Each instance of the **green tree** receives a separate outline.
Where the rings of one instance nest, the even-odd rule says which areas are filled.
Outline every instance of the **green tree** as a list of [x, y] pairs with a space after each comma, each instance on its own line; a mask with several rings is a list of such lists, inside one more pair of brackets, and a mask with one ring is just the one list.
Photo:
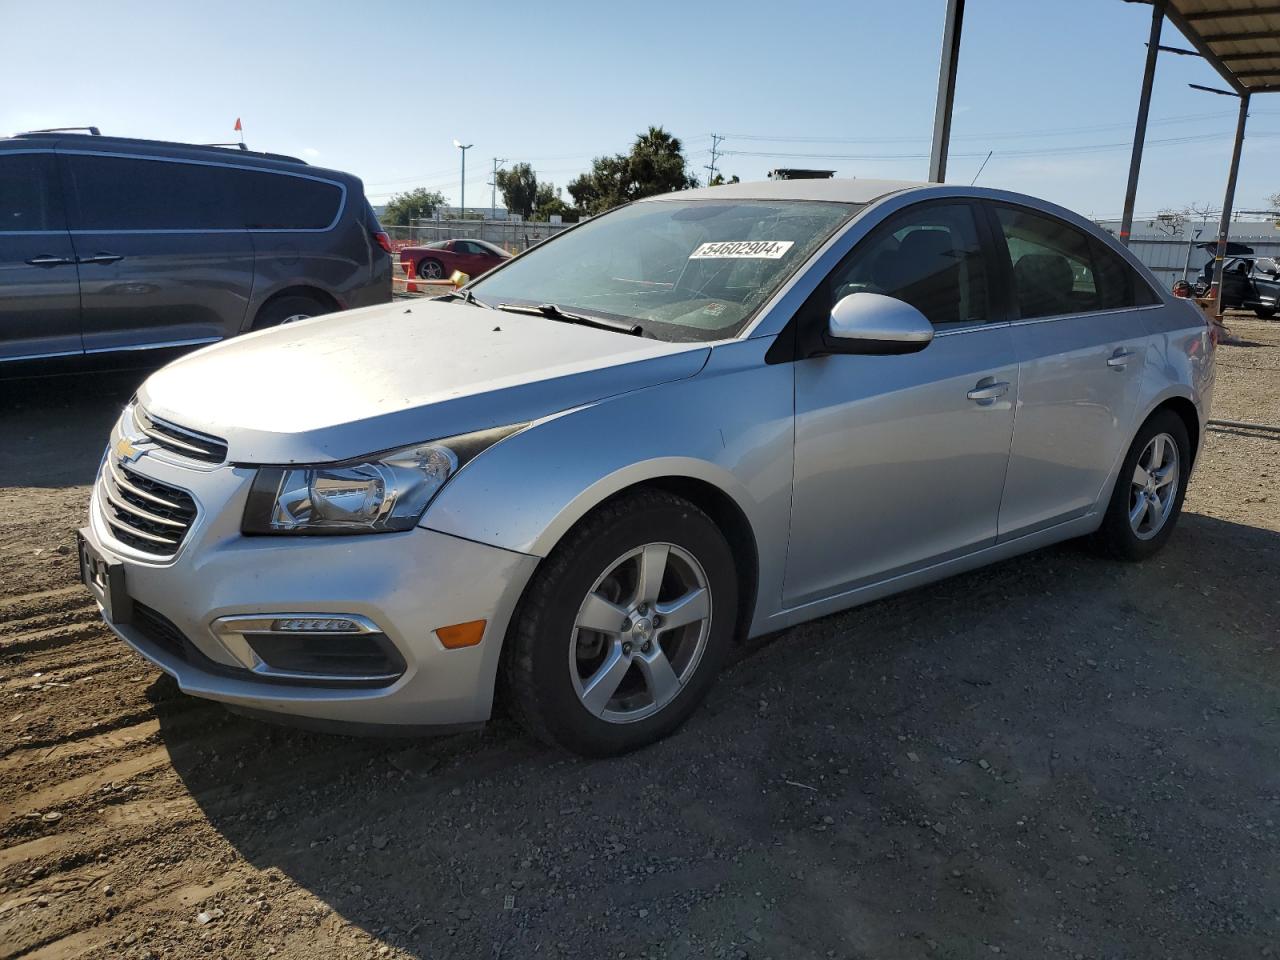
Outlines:
[[595, 158], [590, 172], [582, 174], [567, 186], [578, 207], [586, 214], [593, 215], [621, 204], [645, 197], [698, 186], [697, 178], [687, 173], [681, 141], [660, 127], [651, 127], [637, 137], [628, 153]]
[[437, 191], [429, 191], [424, 188], [417, 188], [409, 192], [393, 195], [379, 221], [385, 225], [408, 225], [411, 219], [430, 218], [437, 207], [445, 205], [444, 195]]
[[735, 184], [740, 182], [740, 178], [735, 174], [727, 181], [722, 173], [717, 172], [708, 182], [708, 186], [717, 186], [727, 184]]
[[537, 202], [539, 185], [535, 173], [529, 163], [515, 163], [510, 170], [499, 170], [496, 175], [496, 184], [503, 197], [506, 208], [512, 213], [519, 214], [527, 219], [531, 217]]
[[565, 222], [572, 222], [577, 220], [577, 211], [563, 199], [561, 190], [550, 183], [538, 185], [537, 197], [532, 217], [534, 221], [548, 221], [552, 215], [560, 215]]

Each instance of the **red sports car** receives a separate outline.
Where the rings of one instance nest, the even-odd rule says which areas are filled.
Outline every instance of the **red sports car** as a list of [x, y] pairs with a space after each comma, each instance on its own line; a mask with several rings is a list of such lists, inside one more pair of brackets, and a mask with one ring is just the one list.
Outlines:
[[408, 275], [426, 279], [448, 279], [456, 270], [475, 278], [512, 257], [505, 250], [487, 241], [468, 239], [452, 239], [419, 246], [404, 247], [400, 252], [400, 260]]

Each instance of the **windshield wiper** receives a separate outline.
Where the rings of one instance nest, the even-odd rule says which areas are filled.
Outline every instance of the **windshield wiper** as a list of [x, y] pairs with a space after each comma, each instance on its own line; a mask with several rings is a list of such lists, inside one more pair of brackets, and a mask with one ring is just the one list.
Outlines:
[[493, 309], [477, 298], [471, 290], [465, 288], [460, 290], [449, 293], [433, 299], [444, 301], [460, 301], [472, 305], [482, 307], [488, 309]]
[[642, 335], [642, 327], [637, 323], [575, 313], [565, 311], [556, 305], [551, 303], [533, 305], [498, 303], [496, 309], [508, 312], [542, 316], [548, 319], [587, 326], [637, 336]]

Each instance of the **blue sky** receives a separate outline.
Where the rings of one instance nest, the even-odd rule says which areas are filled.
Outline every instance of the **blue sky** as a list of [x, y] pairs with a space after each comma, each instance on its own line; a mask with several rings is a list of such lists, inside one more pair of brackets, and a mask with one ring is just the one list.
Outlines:
[[[833, 167], [842, 175], [918, 179], [925, 177], [945, 0], [822, 2], [609, 2], [340, 3], [324, 0], [200, 4], [130, 0], [46, 4], [1, 0], [0, 134], [41, 126], [93, 123], [116, 134], [203, 142], [232, 139], [235, 117], [242, 117], [251, 147], [288, 153], [360, 175], [375, 202], [401, 189], [425, 184], [457, 202], [459, 157], [452, 138], [468, 142], [467, 204], [488, 204], [492, 157], [530, 161], [542, 178], [563, 185], [599, 154], [621, 151], [648, 124], [661, 124], [684, 139], [691, 164], [704, 177], [711, 132], [727, 135], [721, 169], [754, 180], [776, 165]], [[968, 0], [949, 179], [969, 182], [988, 150], [996, 151], [979, 182], [1037, 194], [1096, 217], [1119, 216], [1150, 8], [1116, 0]], [[1206, 138], [1148, 147], [1138, 201], [1139, 212], [1222, 201], [1236, 102], [1188, 89], [1187, 82], [1221, 85], [1211, 67], [1194, 58], [1163, 55], [1157, 79], [1149, 139]], [[1236, 206], [1257, 209], [1280, 187], [1280, 99], [1255, 98]], [[838, 154], [810, 159], [759, 154]], [[1165, 43], [1183, 43], [1167, 24]]]

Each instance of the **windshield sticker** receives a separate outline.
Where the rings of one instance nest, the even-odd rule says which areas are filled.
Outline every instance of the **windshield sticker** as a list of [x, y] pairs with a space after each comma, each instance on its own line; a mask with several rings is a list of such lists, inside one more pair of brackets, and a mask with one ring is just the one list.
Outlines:
[[708, 304], [704, 307], [702, 313], [713, 316], [718, 316], [725, 310], [725, 304], [720, 302], [713, 302]]
[[794, 245], [794, 241], [724, 241], [700, 244], [690, 255], [688, 259], [781, 259], [789, 250]]

